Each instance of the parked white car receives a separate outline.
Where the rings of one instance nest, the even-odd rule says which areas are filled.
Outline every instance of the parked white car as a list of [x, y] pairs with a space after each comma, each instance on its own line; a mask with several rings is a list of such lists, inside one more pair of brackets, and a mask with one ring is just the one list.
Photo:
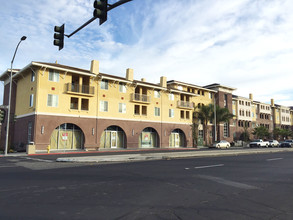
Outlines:
[[279, 142], [276, 140], [269, 140], [269, 146], [272, 147], [279, 147]]
[[230, 143], [229, 142], [225, 140], [222, 140], [213, 144], [213, 147], [218, 148], [229, 148], [230, 147]]
[[252, 148], [253, 147], [268, 147], [269, 146], [269, 142], [268, 141], [264, 141], [261, 139], [257, 139], [255, 140], [251, 142], [250, 142], [249, 146]]

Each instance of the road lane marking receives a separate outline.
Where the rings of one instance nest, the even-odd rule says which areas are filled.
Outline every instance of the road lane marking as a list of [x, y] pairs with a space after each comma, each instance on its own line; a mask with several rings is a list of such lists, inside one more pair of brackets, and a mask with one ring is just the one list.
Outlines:
[[225, 165], [223, 164], [216, 164], [218, 165], [213, 165], [203, 166], [193, 167], [196, 169], [202, 169], [207, 168], [220, 167]]
[[282, 160], [284, 158], [270, 158], [272, 159], [267, 159], [267, 161], [271, 161]]
[[217, 177], [204, 175], [198, 175], [199, 178], [200, 176], [200, 178], [209, 180], [225, 185], [231, 186], [237, 188], [250, 190], [253, 189], [259, 189], [258, 187], [242, 183], [232, 181]]
[[22, 156], [23, 159], [32, 160], [43, 162], [47, 162], [51, 163], [55, 161], [42, 159], [37, 158], [23, 157]]
[[17, 167], [15, 165], [0, 165], [0, 168], [6, 168]]

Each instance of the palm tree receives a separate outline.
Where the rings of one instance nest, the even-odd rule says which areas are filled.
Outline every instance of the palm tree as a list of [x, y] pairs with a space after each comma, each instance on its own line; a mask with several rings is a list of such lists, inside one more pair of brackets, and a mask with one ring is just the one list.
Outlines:
[[195, 108], [194, 117], [198, 118], [203, 125], [204, 133], [204, 139], [206, 146], [207, 144], [207, 127], [208, 123], [211, 119], [212, 117], [212, 113], [213, 109], [212, 105], [208, 105], [208, 106], [203, 105], [199, 107], [198, 111], [197, 112]]
[[[223, 122], [227, 122], [228, 123], [234, 116], [235, 115], [231, 114], [228, 108], [222, 108], [217, 105], [216, 104], [216, 125], [219, 126], [219, 124]], [[212, 113], [212, 115], [211, 116], [213, 120], [215, 116], [214, 112], [215, 113], [213, 110]], [[212, 109], [214, 108], [213, 104], [212, 106], [211, 105]], [[219, 133], [219, 129], [217, 129], [218, 132], [216, 133]], [[216, 136], [219, 137], [219, 135]]]

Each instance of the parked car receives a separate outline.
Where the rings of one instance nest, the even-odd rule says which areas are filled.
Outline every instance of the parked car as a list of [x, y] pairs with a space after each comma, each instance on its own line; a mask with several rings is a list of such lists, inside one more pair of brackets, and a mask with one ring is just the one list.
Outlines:
[[280, 147], [292, 147], [292, 143], [291, 142], [283, 141], [285, 142], [281, 142], [279, 146]]
[[253, 147], [268, 147], [269, 146], [269, 142], [268, 141], [264, 141], [261, 139], [257, 139], [255, 140], [251, 142], [250, 142], [249, 146], [252, 148]]
[[293, 144], [293, 140], [292, 139], [288, 139], [284, 141], [287, 142], [291, 143], [292, 146]]
[[269, 147], [279, 147], [279, 142], [276, 140], [269, 140]]
[[222, 140], [213, 144], [213, 147], [218, 148], [229, 148], [231, 146], [229, 142], [225, 140]]

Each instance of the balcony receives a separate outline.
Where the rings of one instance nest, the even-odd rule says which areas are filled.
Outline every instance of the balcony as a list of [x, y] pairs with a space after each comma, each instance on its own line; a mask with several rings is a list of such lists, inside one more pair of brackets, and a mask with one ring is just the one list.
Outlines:
[[142, 94], [134, 93], [132, 93], [131, 96], [131, 101], [136, 102], [146, 103], [150, 103], [151, 101], [151, 100], [150, 96]]
[[177, 104], [178, 109], [179, 108], [194, 109], [194, 103], [192, 102], [182, 101], [178, 101]]
[[69, 93], [73, 93], [83, 95], [94, 96], [94, 87], [92, 86], [83, 85], [77, 84], [67, 83], [66, 86], [66, 92]]

